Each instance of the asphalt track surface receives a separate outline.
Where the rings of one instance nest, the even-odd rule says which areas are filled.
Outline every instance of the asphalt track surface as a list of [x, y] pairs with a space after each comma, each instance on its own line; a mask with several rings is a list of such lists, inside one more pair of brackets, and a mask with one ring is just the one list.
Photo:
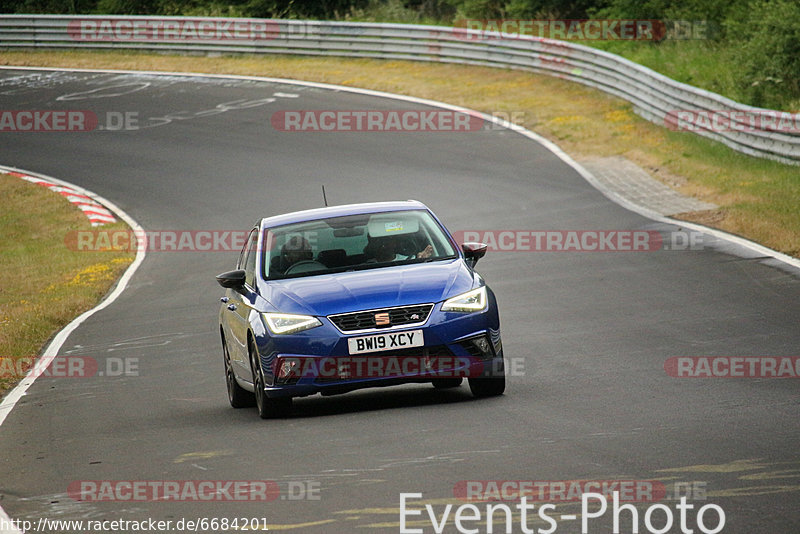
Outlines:
[[[644, 253], [492, 252], [477, 265], [499, 298], [506, 356], [523, 363], [501, 398], [474, 400], [466, 386], [444, 392], [420, 384], [297, 400], [291, 419], [261, 421], [253, 409], [235, 410], [227, 405], [217, 324], [220, 290], [213, 275], [234, 266], [236, 252], [150, 252], [120, 299], [79, 326], [62, 347], [62, 355], [138, 359], [139, 376], [38, 379], [0, 428], [0, 504], [13, 519], [265, 518], [271, 530], [292, 528], [299, 532], [398, 532], [400, 493], [421, 493], [440, 519], [460, 480], [658, 480], [671, 492], [674, 482], [699, 482], [708, 494], [694, 504], [718, 504], [726, 513], [725, 533], [792, 533], [800, 531], [800, 438], [798, 381], [790, 379], [684, 379], [667, 376], [663, 362], [674, 356], [797, 356], [800, 345], [800, 280], [796, 272], [707, 236], [699, 250], [664, 250]], [[575, 170], [530, 139], [501, 128], [458, 133], [284, 133], [271, 128], [270, 117], [275, 111], [304, 109], [379, 110], [428, 109], [420, 105], [351, 93], [279, 83], [170, 76], [4, 71], [0, 71], [2, 109], [83, 109], [137, 113], [140, 130], [78, 133], [2, 133], [0, 163], [54, 176], [90, 189], [117, 204], [148, 230], [245, 230], [259, 217], [322, 205], [320, 185], [325, 184], [331, 204], [413, 198], [426, 202], [452, 230], [481, 229], [593, 230], [676, 230], [619, 207], [588, 184]], [[283, 497], [272, 502], [77, 502], [66, 494], [71, 483], [82, 480], [270, 480], [278, 483]], [[580, 520], [558, 519], [558, 515], [580, 513], [579, 503], [556, 502], [557, 532], [580, 533]], [[290, 500], [288, 491], [309, 480], [319, 499]], [[610, 513], [589, 523], [589, 532], [610, 532]], [[409, 525], [434, 532], [424, 513]], [[665, 501], [677, 518], [671, 532], [678, 532], [676, 501]], [[486, 523], [465, 521], [465, 528], [487, 529]], [[632, 532], [629, 517], [623, 515], [621, 532]], [[456, 532], [451, 514], [444, 532]], [[209, 115], [222, 104], [235, 109]]]

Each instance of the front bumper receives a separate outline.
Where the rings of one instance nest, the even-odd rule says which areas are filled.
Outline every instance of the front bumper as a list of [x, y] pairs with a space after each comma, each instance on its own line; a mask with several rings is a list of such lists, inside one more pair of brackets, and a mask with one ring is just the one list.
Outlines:
[[[502, 347], [497, 310], [492, 301], [485, 311], [473, 313], [441, 312], [441, 303], [436, 305], [424, 325], [407, 328], [377, 329], [369, 333], [343, 334], [325, 317], [319, 317], [322, 326], [292, 335], [271, 336], [266, 334], [256, 340], [266, 383], [265, 389], [268, 397], [306, 396], [318, 393], [333, 394], [365, 388], [388, 386], [414, 382], [427, 382], [439, 378], [490, 376], [497, 367], [495, 363], [502, 358]], [[395, 333], [422, 329], [425, 346], [349, 355], [348, 339], [373, 334], [390, 332]]]

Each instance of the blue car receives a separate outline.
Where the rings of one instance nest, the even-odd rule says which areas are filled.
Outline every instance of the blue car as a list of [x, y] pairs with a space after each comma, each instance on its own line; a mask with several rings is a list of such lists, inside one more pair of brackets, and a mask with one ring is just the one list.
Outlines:
[[262, 219], [250, 232], [235, 270], [217, 275], [217, 281], [226, 291], [218, 314], [229, 402], [235, 408], [256, 405], [261, 418], [287, 415], [293, 398], [316, 394], [333, 395], [363, 388], [419, 382], [432, 383], [435, 388], [459, 387], [465, 377], [473, 394], [479, 397], [502, 395], [506, 386], [498, 310], [494, 294], [473, 268], [488, 247], [478, 242], [459, 245], [425, 204], [413, 201], [346, 205], [297, 212]]

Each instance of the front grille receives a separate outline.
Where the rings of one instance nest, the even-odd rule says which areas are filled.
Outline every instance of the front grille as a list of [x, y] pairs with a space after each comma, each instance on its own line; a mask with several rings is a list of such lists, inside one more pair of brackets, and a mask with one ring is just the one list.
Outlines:
[[[335, 326], [344, 332], [372, 329], [380, 329], [412, 324], [421, 324], [426, 321], [433, 307], [433, 303], [416, 305], [348, 313], [328, 316]], [[388, 314], [389, 320], [388, 324], [380, 325], [376, 324], [376, 314]]]

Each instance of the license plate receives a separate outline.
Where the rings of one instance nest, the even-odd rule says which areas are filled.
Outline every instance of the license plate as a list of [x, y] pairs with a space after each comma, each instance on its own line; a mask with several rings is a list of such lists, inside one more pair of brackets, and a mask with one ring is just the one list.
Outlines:
[[416, 347], [420, 347], [424, 345], [423, 330], [414, 330], [365, 336], [348, 339], [349, 355], [357, 354]]

